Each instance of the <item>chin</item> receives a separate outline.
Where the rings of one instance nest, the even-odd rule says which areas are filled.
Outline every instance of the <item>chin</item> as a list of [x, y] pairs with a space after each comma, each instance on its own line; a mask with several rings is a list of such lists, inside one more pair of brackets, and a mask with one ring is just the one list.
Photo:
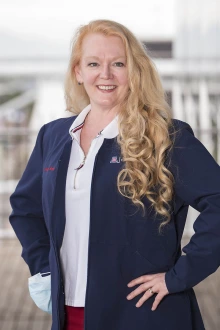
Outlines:
[[101, 106], [105, 106], [114, 107], [116, 104], [116, 102], [113, 102], [109, 100], [101, 100], [98, 102], [94, 102], [98, 105]]

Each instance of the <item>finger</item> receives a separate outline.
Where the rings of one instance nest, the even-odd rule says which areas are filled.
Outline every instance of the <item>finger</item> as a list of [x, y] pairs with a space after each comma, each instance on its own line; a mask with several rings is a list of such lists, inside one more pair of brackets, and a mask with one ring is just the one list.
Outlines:
[[150, 275], [143, 275], [140, 277], [133, 280], [126, 285], [129, 287], [131, 287], [138, 284], [149, 281], [153, 280], [156, 276], [158, 274], [154, 274]]
[[152, 280], [152, 281], [144, 283], [139, 286], [133, 291], [130, 293], [129, 294], [127, 297], [128, 300], [132, 299], [136, 296], [142, 293], [143, 292], [147, 291], [148, 289], [153, 287], [154, 286], [155, 288], [155, 280]]
[[165, 295], [162, 293], [158, 293], [156, 297], [155, 298], [154, 302], [151, 309], [153, 311], [157, 308], [159, 304], [164, 297]]
[[152, 292], [151, 293], [148, 289], [144, 294], [139, 300], [136, 305], [136, 307], [139, 307], [147, 300], [155, 293], [156, 293], [155, 288], [153, 288], [155, 289], [151, 288]]

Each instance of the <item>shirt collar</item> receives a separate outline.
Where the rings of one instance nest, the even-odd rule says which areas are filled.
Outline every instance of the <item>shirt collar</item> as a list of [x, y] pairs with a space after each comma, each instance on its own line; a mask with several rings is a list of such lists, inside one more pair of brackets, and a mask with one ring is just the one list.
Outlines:
[[[85, 119], [87, 115], [91, 109], [91, 104], [90, 104], [87, 106], [81, 111], [72, 124], [69, 130], [69, 134], [71, 135], [72, 139], [76, 138], [79, 142], [80, 134], [80, 133], [85, 121]], [[98, 133], [97, 137], [101, 135], [105, 138], [109, 139], [114, 138], [118, 135], [118, 115], [116, 115], [112, 121], [102, 130]]]

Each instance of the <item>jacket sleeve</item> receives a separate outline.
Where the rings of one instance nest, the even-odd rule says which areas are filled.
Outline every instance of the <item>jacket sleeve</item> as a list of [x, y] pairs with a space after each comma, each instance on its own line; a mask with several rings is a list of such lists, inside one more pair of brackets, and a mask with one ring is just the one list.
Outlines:
[[14, 192], [10, 197], [10, 201], [12, 209], [12, 213], [8, 218], [22, 246], [22, 257], [28, 265], [32, 275], [42, 272], [42, 273], [50, 271], [49, 266], [49, 254], [50, 244], [48, 232], [45, 224], [42, 206], [42, 176], [43, 154], [42, 145], [45, 126], [42, 126], [38, 134], [35, 146], [33, 150], [23, 174]]
[[195, 209], [200, 212], [194, 223], [193, 227], [195, 232], [191, 238], [189, 243], [181, 249], [186, 255], [181, 255], [175, 264], [165, 275], [165, 280], [169, 293], [173, 293], [185, 290], [194, 286], [211, 274], [216, 271], [220, 264], [220, 167], [205, 147], [194, 135], [192, 128], [185, 122], [180, 134], [177, 137], [175, 142], [171, 161], [171, 165], [175, 180], [174, 190], [176, 195], [182, 199], [184, 203], [191, 206]]

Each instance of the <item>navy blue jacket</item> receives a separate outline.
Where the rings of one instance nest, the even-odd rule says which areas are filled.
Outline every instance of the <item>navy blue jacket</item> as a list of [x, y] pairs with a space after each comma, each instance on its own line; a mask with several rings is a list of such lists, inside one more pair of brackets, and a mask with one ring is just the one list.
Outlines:
[[[95, 159], [91, 188], [90, 228], [88, 254], [88, 272], [86, 292], [84, 330], [203, 330], [204, 326], [194, 292], [193, 287], [217, 269], [220, 264], [220, 167], [200, 141], [195, 137], [191, 128], [187, 123], [173, 119], [177, 133], [174, 147], [170, 156], [171, 161], [169, 167], [175, 178], [173, 209], [170, 222], [166, 227], [162, 235], [157, 234], [161, 217], [156, 215], [147, 198], [143, 199], [146, 209], [146, 216], [142, 217], [142, 209], [137, 210], [130, 200], [124, 197], [118, 192], [116, 182], [117, 176], [124, 163], [109, 163], [113, 156], [121, 157], [120, 149], [115, 138], [105, 139]], [[64, 305], [65, 301], [63, 279], [60, 262], [60, 252], [65, 226], [65, 183], [72, 141], [68, 131], [75, 117], [57, 119], [45, 125], [40, 129], [35, 146], [24, 172], [10, 200], [13, 210], [10, 216], [10, 222], [23, 247], [22, 256], [28, 265], [32, 275], [41, 272], [51, 271], [52, 309], [52, 330], [62, 330], [65, 319]], [[143, 294], [129, 301], [125, 297], [137, 287], [128, 288], [127, 283], [143, 274], [152, 274], [166, 271], [165, 279], [169, 294], [165, 296], [155, 311], [150, 311], [156, 294], [152, 295], [140, 308], [134, 306]], [[193, 224], [195, 232], [190, 241], [183, 249], [186, 255], [181, 255], [181, 239], [184, 228], [189, 205], [201, 212]]]

